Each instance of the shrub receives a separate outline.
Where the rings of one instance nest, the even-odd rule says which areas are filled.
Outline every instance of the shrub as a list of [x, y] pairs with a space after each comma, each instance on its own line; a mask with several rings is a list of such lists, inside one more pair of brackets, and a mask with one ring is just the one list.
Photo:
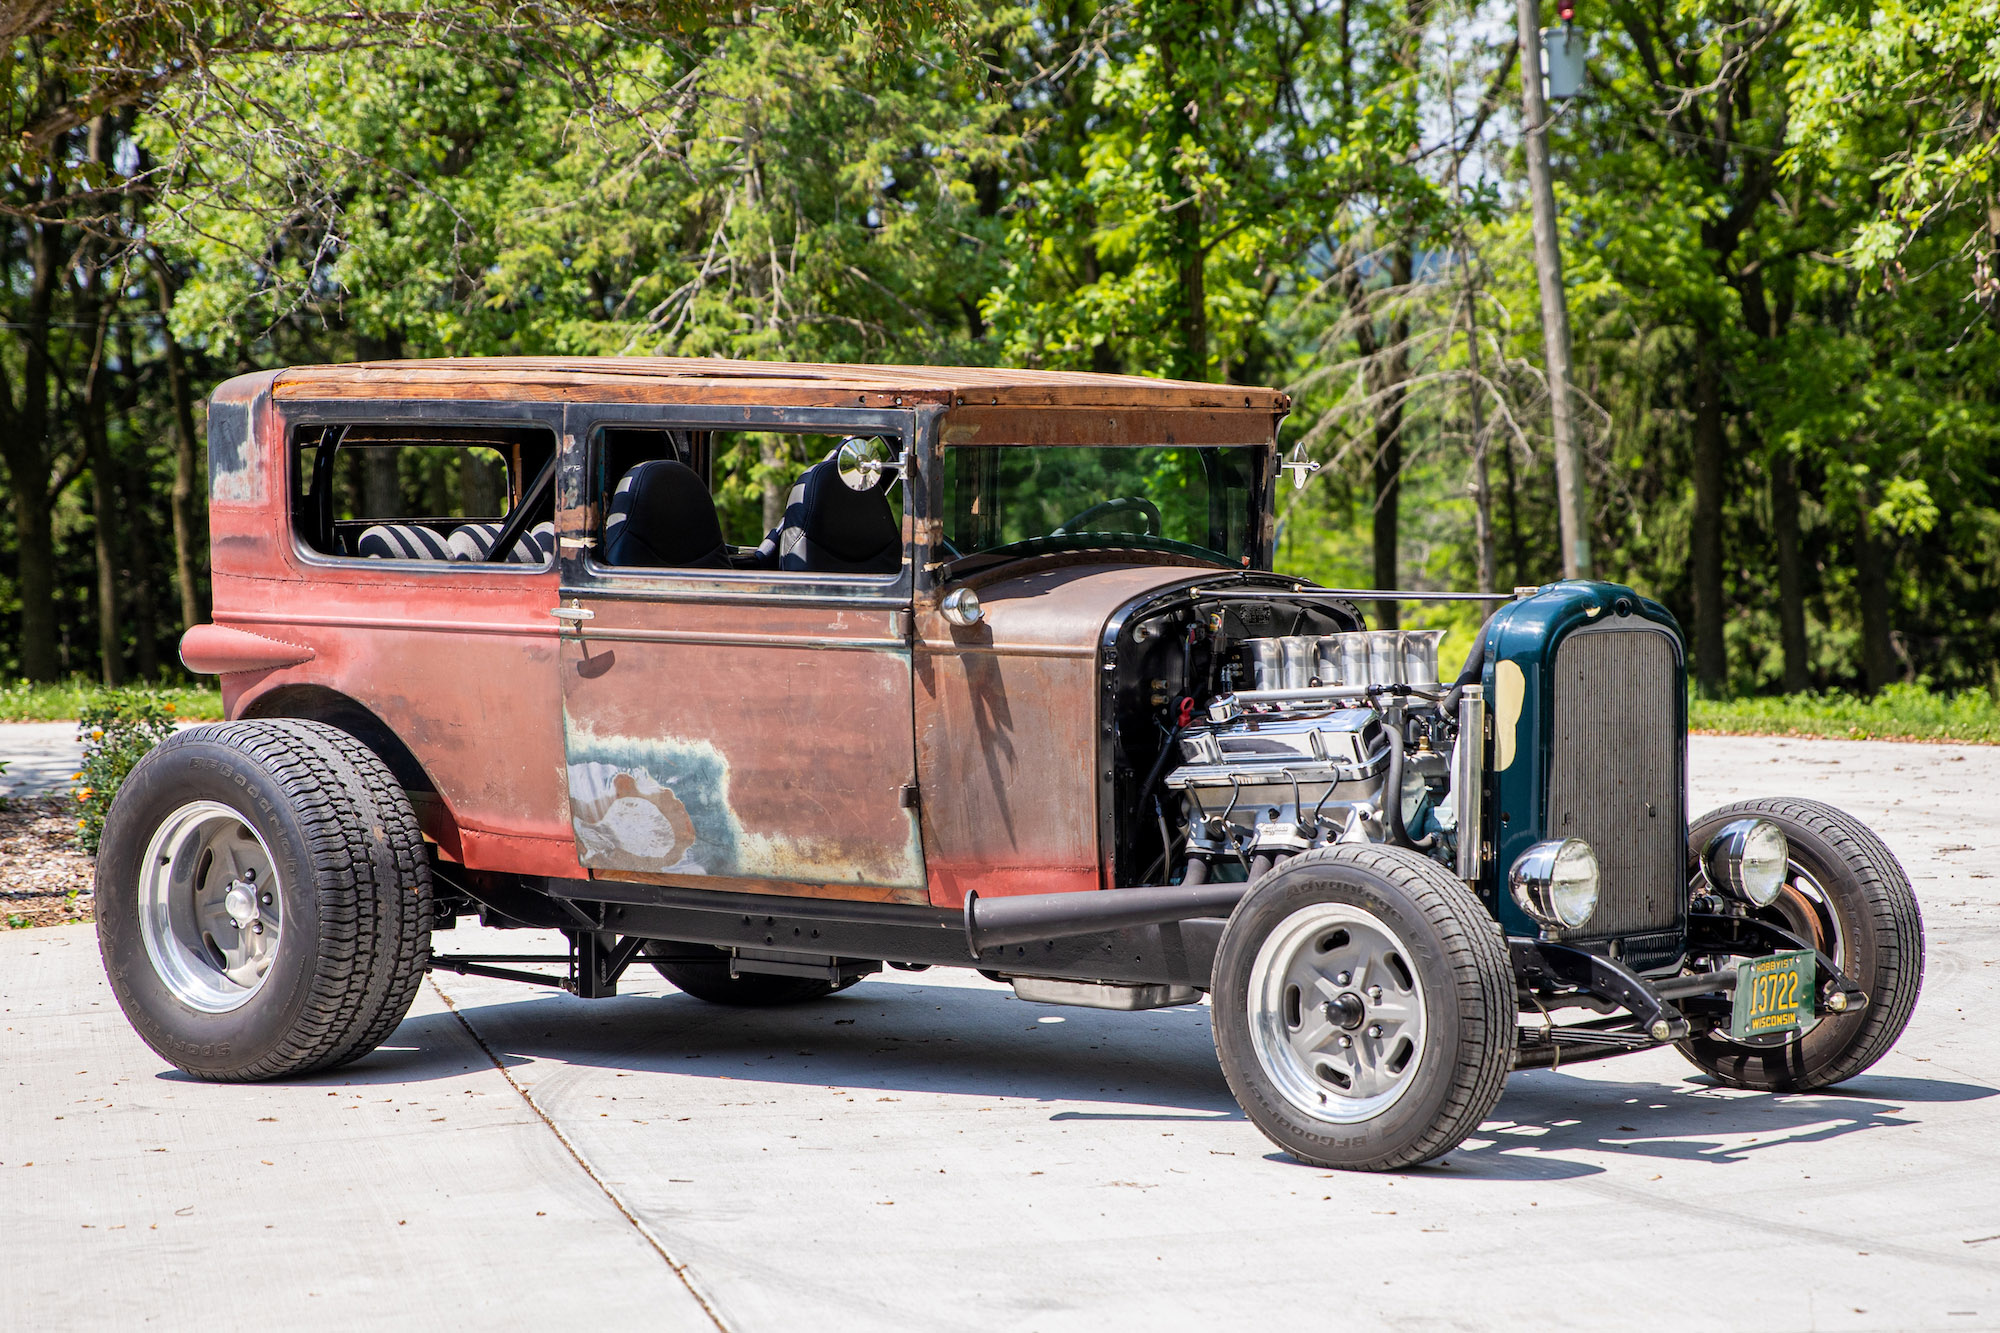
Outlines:
[[105, 815], [123, 781], [141, 756], [172, 734], [176, 723], [176, 705], [147, 692], [130, 690], [106, 690], [97, 695], [79, 709], [78, 739], [85, 744], [82, 762], [72, 793], [79, 806], [77, 842], [82, 851], [93, 855], [97, 852]]

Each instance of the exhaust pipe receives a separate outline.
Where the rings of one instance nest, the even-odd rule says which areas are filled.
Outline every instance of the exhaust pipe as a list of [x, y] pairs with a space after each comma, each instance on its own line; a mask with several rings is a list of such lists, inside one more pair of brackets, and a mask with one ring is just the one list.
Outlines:
[[968, 943], [975, 960], [983, 949], [1203, 917], [1228, 916], [1251, 887], [1249, 883], [1196, 883], [1077, 892], [1027, 895], [985, 899], [969, 892], [965, 906], [965, 926]]

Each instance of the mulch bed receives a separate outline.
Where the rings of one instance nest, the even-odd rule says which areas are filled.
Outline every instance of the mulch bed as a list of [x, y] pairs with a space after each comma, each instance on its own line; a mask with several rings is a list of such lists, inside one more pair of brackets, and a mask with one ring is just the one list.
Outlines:
[[76, 848], [76, 804], [67, 797], [14, 797], [0, 800], [0, 927], [16, 928], [91, 921], [94, 860]]

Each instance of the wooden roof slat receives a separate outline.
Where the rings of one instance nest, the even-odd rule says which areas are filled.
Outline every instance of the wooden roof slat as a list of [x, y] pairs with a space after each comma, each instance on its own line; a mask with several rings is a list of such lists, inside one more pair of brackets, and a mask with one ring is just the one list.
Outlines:
[[1289, 396], [1273, 389], [1078, 372], [969, 367], [804, 364], [697, 358], [492, 357], [306, 366], [278, 372], [272, 392], [281, 399], [377, 397], [496, 398], [511, 389], [536, 397], [609, 396], [628, 401], [683, 401], [712, 398], [714, 390], [727, 386], [739, 401], [800, 406], [893, 405], [895, 399], [1004, 406], [1204, 408], [1280, 412], [1289, 409]]

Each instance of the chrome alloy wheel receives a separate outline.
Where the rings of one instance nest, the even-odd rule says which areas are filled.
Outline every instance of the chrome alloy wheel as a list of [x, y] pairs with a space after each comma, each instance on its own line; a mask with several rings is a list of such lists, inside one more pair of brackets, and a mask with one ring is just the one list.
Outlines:
[[1350, 1124], [1372, 1119], [1391, 1107], [1410, 1087], [1423, 1059], [1426, 1026], [1423, 986], [1398, 935], [1374, 915], [1344, 903], [1320, 903], [1299, 909], [1267, 936], [1253, 961], [1249, 980], [1252, 1047], [1266, 1075], [1298, 1112], [1328, 1123]]
[[192, 1008], [211, 1013], [228, 1012], [246, 1003], [261, 987], [280, 946], [281, 898], [271, 856], [261, 837], [230, 807], [214, 801], [196, 801], [177, 808], [157, 827], [140, 867], [138, 902], [142, 940], [156, 972], [175, 997]]

